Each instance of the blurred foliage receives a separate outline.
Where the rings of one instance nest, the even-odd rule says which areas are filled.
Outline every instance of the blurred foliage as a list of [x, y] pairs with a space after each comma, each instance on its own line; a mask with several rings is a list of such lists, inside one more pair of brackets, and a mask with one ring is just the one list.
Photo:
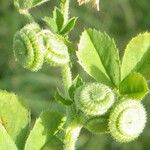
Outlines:
[[[64, 109], [59, 105], [54, 102], [53, 97], [56, 87], [61, 87], [61, 81], [59, 69], [55, 70], [46, 65], [44, 67], [40, 72], [34, 73], [28, 71], [19, 66], [15, 61], [13, 56], [12, 45], [13, 37], [14, 33], [22, 27], [25, 23], [25, 19], [17, 13], [15, 9], [11, 0], [0, 0], [0, 89], [5, 89], [8, 91], [12, 91], [22, 96], [25, 100], [32, 112], [33, 121], [41, 111], [49, 109], [57, 109], [63, 113]], [[70, 15], [79, 17], [76, 29], [72, 32], [70, 36], [76, 45], [79, 40], [80, 35], [84, 28], [90, 27], [106, 31], [110, 35], [114, 38], [120, 50], [120, 57], [122, 54], [124, 47], [131, 37], [136, 35], [137, 33], [146, 31], [150, 31], [150, 13], [149, 9], [150, 5], [150, 0], [101, 0], [100, 7], [101, 8], [100, 12], [96, 12], [96, 10], [86, 5], [79, 7], [76, 0], [71, 0], [71, 10]], [[150, 99], [150, 95], [145, 98], [144, 102], [148, 113], [148, 121], [147, 126], [142, 135], [134, 142], [127, 144], [122, 144], [118, 143], [113, 140], [108, 136], [96, 136], [92, 135], [85, 130], [83, 130], [78, 142], [78, 150], [145, 150], [149, 150], [150, 144]], [[41, 18], [45, 16], [52, 15], [52, 12], [54, 5], [58, 5], [58, 1], [52, 1], [52, 0], [37, 8], [34, 8], [31, 12], [39, 23], [43, 26], [44, 24], [41, 19]], [[44, 150], [62, 150], [62, 143], [53, 137], [53, 140], [45, 146]], [[74, 74], [80, 73], [83, 78], [87, 80], [91, 80], [82, 70], [77, 63], [75, 63], [73, 69]], [[73, 60], [76, 60], [75, 56]]]

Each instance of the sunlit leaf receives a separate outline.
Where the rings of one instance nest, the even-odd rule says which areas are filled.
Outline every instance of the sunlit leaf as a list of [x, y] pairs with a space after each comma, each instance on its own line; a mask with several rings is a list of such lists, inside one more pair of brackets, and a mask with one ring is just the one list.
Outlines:
[[74, 27], [76, 23], [77, 19], [78, 18], [74, 17], [70, 19], [62, 29], [60, 32], [60, 34], [65, 34], [71, 31]]
[[86, 30], [82, 33], [78, 47], [77, 55], [79, 60], [79, 62], [86, 72], [98, 81], [110, 85], [119, 86], [120, 78], [120, 63], [119, 58], [118, 51], [113, 40], [106, 34], [95, 30], [89, 29], [90, 30]]
[[136, 99], [142, 100], [142, 99], [145, 95], [149, 91], [148, 86], [146, 81], [142, 75], [138, 73], [133, 73], [131, 74], [124, 79], [121, 83], [119, 89], [121, 95], [127, 95], [129, 97]]
[[3, 150], [17, 150], [17, 148], [14, 142], [9, 135], [5, 129], [0, 122], [0, 149]]
[[121, 72], [121, 78], [122, 80], [132, 72], [138, 72], [144, 75], [144, 76], [148, 81], [150, 78], [150, 33], [146, 33], [148, 32], [141, 34], [140, 34], [131, 40], [127, 46], [125, 50], [125, 54], [124, 54], [122, 63]]
[[25, 145], [25, 150], [40, 150], [52, 137], [58, 130], [61, 125], [62, 125], [63, 121], [63, 117], [60, 113], [54, 112], [45, 112], [40, 115], [40, 116], [36, 121], [34, 126], [30, 133]]
[[30, 115], [29, 111], [28, 110], [24, 104], [23, 105], [22, 99], [15, 95], [16, 94], [5, 92], [7, 91], [0, 91], [0, 118], [3, 125], [10, 136], [15, 142], [16, 144], [20, 149], [23, 148], [26, 137], [29, 129]]

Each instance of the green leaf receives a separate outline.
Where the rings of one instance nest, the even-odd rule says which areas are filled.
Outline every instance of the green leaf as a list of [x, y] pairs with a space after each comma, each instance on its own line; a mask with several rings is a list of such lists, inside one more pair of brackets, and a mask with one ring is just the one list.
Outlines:
[[53, 18], [57, 25], [57, 31], [60, 31], [62, 28], [64, 22], [64, 18], [63, 15], [60, 10], [56, 7], [53, 12]]
[[74, 27], [76, 23], [77, 19], [78, 18], [74, 17], [70, 19], [62, 29], [60, 32], [60, 34], [65, 34], [71, 31]]
[[125, 54], [124, 54], [122, 63], [121, 72], [121, 78], [122, 80], [132, 72], [138, 72], [142, 74], [147, 80], [150, 80], [150, 33], [146, 33], [140, 34], [131, 40], [127, 46], [125, 50]]
[[101, 134], [108, 133], [109, 132], [108, 129], [108, 118], [107, 118], [103, 116], [99, 117], [95, 117], [90, 119], [85, 123], [83, 124], [85, 124], [85, 128], [94, 134], [98, 135]]
[[146, 94], [147, 92], [148, 94], [149, 89], [147, 83], [142, 75], [138, 73], [133, 73], [131, 74], [124, 79], [121, 83], [119, 89], [121, 95], [127, 95], [129, 97], [136, 99], [142, 100], [142, 99]]
[[17, 150], [17, 148], [14, 142], [9, 135], [5, 129], [0, 122], [0, 149], [3, 150]]
[[57, 92], [55, 94], [55, 100], [60, 102], [65, 105], [71, 105], [73, 102], [69, 99], [64, 98], [60, 93], [58, 89]]
[[49, 17], [44, 17], [43, 20], [46, 24], [52, 31], [57, 32], [57, 25], [53, 18]]
[[77, 57], [78, 55], [79, 62], [86, 72], [98, 81], [111, 86], [113, 85], [118, 87], [119, 86], [120, 78], [120, 62], [119, 58], [118, 51], [113, 40], [106, 34], [101, 32], [95, 31], [97, 30], [88, 29], [83, 32], [81, 36], [78, 48]]
[[72, 99], [74, 99], [74, 94], [77, 88], [83, 85], [84, 82], [83, 81], [79, 76], [78, 74], [77, 77], [74, 79], [73, 83], [69, 89], [69, 94]]
[[51, 139], [54, 134], [56, 134], [59, 129], [62, 125], [63, 121], [63, 116], [59, 113], [55, 112], [52, 112], [48, 111], [50, 112], [45, 112], [41, 114], [39, 118], [37, 119], [33, 128], [30, 133], [25, 145], [25, 150], [39, 150]]
[[49, 0], [14, 0], [14, 6], [15, 4], [16, 8], [21, 9], [26, 9], [27, 10], [42, 4], [48, 1]]
[[22, 99], [15, 95], [16, 94], [5, 92], [7, 91], [0, 91], [0, 115], [1, 121], [6, 130], [10, 136], [15, 142], [19, 149], [21, 149], [23, 148], [25, 139], [29, 129], [30, 115], [29, 111], [28, 110], [24, 104], [22, 103]]
[[64, 17], [61, 11], [61, 10], [56, 7], [55, 8], [53, 12], [53, 18], [49, 17], [44, 17], [43, 21], [47, 24], [47, 26], [51, 28], [54, 32], [60, 32], [63, 26], [64, 21]]

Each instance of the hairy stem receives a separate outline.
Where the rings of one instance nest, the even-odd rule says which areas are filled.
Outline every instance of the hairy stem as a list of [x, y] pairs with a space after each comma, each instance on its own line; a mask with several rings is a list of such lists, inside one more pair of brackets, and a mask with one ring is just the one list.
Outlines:
[[[75, 120], [70, 122], [70, 120], [66, 125], [64, 141], [64, 150], [75, 150], [75, 145], [81, 130], [82, 126], [77, 120], [76, 118]], [[67, 64], [62, 67], [62, 75], [64, 87], [65, 93], [68, 98], [69, 96], [68, 90], [69, 88], [72, 84], [72, 75], [70, 65], [71, 64]], [[70, 0], [62, 0], [61, 7], [62, 12], [64, 16], [64, 24], [66, 24], [69, 18], [69, 4]], [[70, 114], [68, 114], [68, 119], [69, 121], [70, 119]]]
[[18, 10], [21, 15], [25, 15], [24, 16], [29, 23], [35, 22], [33, 17], [32, 16], [29, 12], [28, 10], [24, 10], [20, 9]]
[[[64, 87], [66, 95], [68, 95], [68, 91], [67, 93], [69, 87], [72, 85], [72, 75], [71, 71], [70, 66], [71, 65], [67, 64], [63, 66], [62, 69], [62, 75]], [[69, 17], [69, 6], [70, 0], [61, 0], [61, 9], [64, 16], [64, 24], [68, 21]]]
[[81, 129], [82, 129], [82, 125], [75, 121], [71, 123], [67, 126], [64, 142], [64, 150], [75, 150], [75, 145], [80, 133]]
[[72, 75], [71, 71], [70, 66], [71, 65], [67, 64], [63, 66], [62, 68], [62, 72], [63, 84], [66, 91], [71, 85], [72, 83]]

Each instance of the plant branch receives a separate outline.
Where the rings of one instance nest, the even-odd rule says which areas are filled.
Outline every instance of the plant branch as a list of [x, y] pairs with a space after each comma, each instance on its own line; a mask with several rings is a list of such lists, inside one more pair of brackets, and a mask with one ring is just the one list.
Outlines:
[[21, 15], [25, 15], [24, 16], [27, 20], [27, 21], [31, 23], [34, 22], [35, 22], [33, 17], [32, 16], [29, 12], [28, 10], [20, 9], [18, 10]]
[[[82, 126], [77, 119], [76, 119], [72, 121], [72, 118], [70, 121], [71, 113], [70, 113], [66, 116], [68, 116], [67, 119], [68, 120], [66, 125], [64, 141], [64, 150], [75, 150], [75, 145], [79, 135], [82, 128]], [[64, 87], [65, 93], [65, 95], [69, 98], [68, 88], [69, 90], [69, 88], [72, 84], [72, 75], [70, 65], [69, 63], [65, 65], [62, 68], [62, 75]], [[64, 16], [64, 24], [66, 24], [69, 19], [69, 4], [70, 0], [60, 0], [62, 1], [61, 4], [61, 9]]]
[[76, 121], [73, 122], [68, 125], [70, 126], [67, 126], [65, 137], [64, 142], [64, 150], [75, 150], [75, 145], [80, 133], [81, 129], [82, 129], [82, 125], [80, 124]]
[[67, 92], [69, 87], [72, 85], [72, 76], [71, 69], [69, 64], [65, 64], [67, 65], [62, 66], [61, 71], [62, 73], [63, 83], [65, 91], [66, 92]]
[[[70, 96], [68, 94], [68, 89], [72, 84], [72, 75], [71, 71], [70, 64], [67, 64], [63, 66], [62, 69], [62, 75], [64, 87], [66, 95], [66, 96]], [[64, 18], [64, 24], [66, 24], [69, 18], [69, 6], [70, 0], [61, 0], [61, 10], [63, 14]]]

